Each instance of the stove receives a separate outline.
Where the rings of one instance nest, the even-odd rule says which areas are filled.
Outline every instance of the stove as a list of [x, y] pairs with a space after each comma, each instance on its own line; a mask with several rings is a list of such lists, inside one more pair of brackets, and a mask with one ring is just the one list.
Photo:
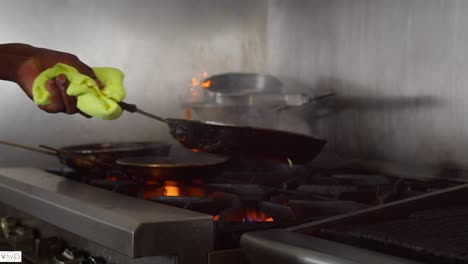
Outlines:
[[[221, 175], [209, 179], [191, 176], [189, 180], [153, 180], [135, 181], [134, 175], [125, 175], [116, 171], [110, 171], [102, 175], [88, 175], [65, 168], [55, 168], [44, 171], [30, 168], [12, 168], [0, 170], [0, 194], [3, 238], [0, 242], [4, 247], [23, 250], [30, 263], [237, 263], [257, 262], [260, 256], [252, 251], [257, 249], [272, 256], [277, 256], [266, 249], [258, 246], [261, 241], [272, 241], [288, 251], [295, 252], [294, 245], [301, 241], [300, 234], [288, 230], [340, 216], [356, 213], [441, 191], [460, 185], [458, 181], [438, 179], [412, 179], [390, 176], [380, 172], [335, 166], [319, 166], [313, 163], [304, 165], [237, 158], [233, 158], [225, 167]], [[324, 239], [326, 231], [308, 236], [331, 249], [333, 245], [345, 251], [348, 246], [339, 239]], [[360, 252], [372, 259], [386, 254], [361, 248]], [[413, 263], [409, 262], [387, 262], [392, 263]], [[402, 260], [394, 256], [394, 261]]]
[[466, 199], [468, 195], [468, 183], [456, 186], [366, 209], [357, 211], [288, 228], [248, 233], [243, 236], [241, 243], [243, 251], [249, 260], [262, 259], [268, 263], [313, 263], [334, 264], [357, 263], [363, 264], [378, 263], [392, 264], [403, 263], [409, 264], [424, 263], [467, 263], [466, 258], [467, 253], [465, 228], [461, 223], [466, 217]]

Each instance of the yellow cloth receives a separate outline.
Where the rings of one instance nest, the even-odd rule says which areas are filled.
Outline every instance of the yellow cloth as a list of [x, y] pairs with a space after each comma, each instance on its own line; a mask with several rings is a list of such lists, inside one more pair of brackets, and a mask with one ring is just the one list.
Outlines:
[[55, 66], [44, 71], [35, 79], [32, 90], [34, 102], [38, 105], [45, 105], [50, 104], [51, 98], [46, 86], [48, 80], [56, 77], [61, 74], [65, 75], [70, 83], [66, 92], [68, 95], [77, 97], [77, 108], [88, 115], [105, 120], [113, 120], [118, 118], [122, 114], [122, 110], [118, 103], [124, 99], [126, 94], [123, 85], [123, 81], [124, 75], [120, 70], [113, 68], [97, 67], [92, 69], [96, 76], [104, 85], [104, 89], [99, 89], [97, 83], [91, 78], [81, 73], [77, 70], [69, 65], [58, 63]]

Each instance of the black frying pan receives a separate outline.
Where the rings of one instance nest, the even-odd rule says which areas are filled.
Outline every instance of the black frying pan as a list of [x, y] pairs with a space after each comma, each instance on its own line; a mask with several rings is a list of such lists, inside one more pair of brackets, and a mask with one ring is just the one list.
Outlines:
[[170, 151], [170, 145], [166, 143], [156, 142], [107, 143], [103, 144], [94, 144], [70, 146], [58, 149], [46, 146], [39, 148], [24, 145], [0, 140], [0, 144], [17, 147], [58, 157], [62, 163], [77, 170], [86, 172], [96, 176], [106, 176], [106, 171], [113, 172], [121, 172], [137, 181], [177, 179], [202, 179], [216, 176], [220, 174], [224, 165], [228, 161], [227, 157], [206, 153], [195, 153], [187, 150], [181, 151]]
[[250, 155], [264, 157], [286, 159], [290, 159], [294, 162], [301, 163], [312, 160], [322, 149], [326, 141], [308, 136], [299, 134], [269, 129], [253, 128], [221, 123], [196, 121], [180, 119], [164, 118], [150, 114], [139, 109], [134, 105], [121, 102], [120, 104], [123, 109], [129, 112], [138, 113], [156, 120], [166, 123], [169, 127], [171, 135], [184, 146], [190, 149], [199, 151], [229, 155]]

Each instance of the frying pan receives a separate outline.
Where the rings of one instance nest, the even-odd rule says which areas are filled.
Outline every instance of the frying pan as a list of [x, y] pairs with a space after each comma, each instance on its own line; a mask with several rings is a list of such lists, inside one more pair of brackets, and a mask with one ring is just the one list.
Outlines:
[[310, 95], [309, 96], [299, 93], [282, 93], [281, 88], [282, 84], [280, 80], [270, 75], [266, 75], [250, 73], [227, 73], [211, 76], [202, 81], [201, 87], [212, 97], [214, 96], [214, 102], [197, 103], [189, 102], [187, 106], [196, 108], [217, 106], [228, 107], [266, 107], [270, 106], [282, 107], [278, 110], [282, 110], [294, 106], [299, 106], [334, 95], [334, 92], [316, 96]]
[[61, 163], [75, 169], [93, 174], [97, 173], [98, 174], [107, 169], [112, 168], [116, 160], [125, 157], [148, 155], [157, 155], [164, 156], [168, 154], [171, 147], [170, 143], [158, 142], [122, 142], [100, 143], [81, 145], [77, 145], [69, 146], [58, 149], [42, 146], [49, 150], [47, 150], [5, 141], [0, 141], [1, 144], [17, 147], [58, 157]]
[[121, 102], [121, 107], [128, 112], [137, 113], [167, 124], [170, 130], [170, 134], [185, 147], [190, 149], [199, 151], [229, 155], [251, 155], [261, 157], [285, 159], [289, 159], [296, 163], [303, 163], [312, 160], [320, 151], [323, 147], [326, 141], [305, 135], [275, 130], [250, 127], [246, 127], [230, 124], [211, 122], [205, 122], [181, 119], [165, 118], [153, 115], [139, 109], [134, 105]]
[[[59, 157], [60, 161], [64, 164], [78, 170], [87, 172], [97, 176], [106, 176], [106, 172], [121, 172], [135, 180], [144, 182], [149, 179], [157, 180], [203, 178], [214, 177], [218, 175], [222, 172], [223, 165], [228, 161], [228, 157], [205, 153], [194, 153], [188, 150], [174, 151], [169, 151], [170, 145], [158, 142], [151, 142], [96, 144], [72, 146], [58, 149], [42, 145], [38, 148], [23, 145], [4, 141], [0, 141], [1, 144], [17, 147]], [[116, 151], [111, 151], [111, 144]], [[145, 154], [149, 156], [137, 156]], [[142, 145], [143, 150], [138, 147]]]
[[228, 160], [228, 158], [223, 156], [206, 153], [196, 153], [186, 150], [182, 152], [172, 152], [167, 156], [153, 156], [131, 157], [123, 158], [116, 161], [117, 164], [129, 175], [136, 175], [140, 178], [147, 179], [185, 179], [201, 179], [218, 176], [222, 172], [223, 166]]

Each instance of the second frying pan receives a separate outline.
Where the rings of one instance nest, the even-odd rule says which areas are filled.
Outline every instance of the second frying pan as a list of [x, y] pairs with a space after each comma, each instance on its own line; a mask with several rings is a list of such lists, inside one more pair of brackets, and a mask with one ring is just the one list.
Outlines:
[[0, 140], [0, 144], [12, 146], [59, 157], [60, 161], [64, 164], [75, 169], [89, 173], [100, 178], [106, 176], [108, 172], [117, 172], [130, 177], [136, 181], [146, 182], [148, 180], [179, 180], [202, 179], [218, 176], [222, 171], [223, 165], [228, 161], [228, 157], [206, 153], [197, 153], [184, 149], [170, 149], [170, 144], [159, 142], [149, 142], [111, 143], [80, 145], [71, 146], [58, 149], [46, 146], [40, 146], [43, 148], [38, 148]]
[[112, 167], [116, 160], [126, 157], [149, 155], [167, 156], [171, 148], [170, 143], [160, 142], [121, 142], [99, 143], [80, 145], [76, 145], [64, 147], [57, 149], [52, 149], [46, 150], [6, 141], [0, 141], [0, 144], [12, 146], [46, 154], [58, 157], [61, 163], [75, 169], [93, 174], [99, 174]]
[[144, 179], [158, 179], [162, 180], [169, 179], [181, 179], [185, 180], [194, 179], [203, 179], [218, 176], [222, 171], [223, 165], [227, 162], [228, 158], [227, 157], [206, 153], [195, 153], [188, 150], [173, 152], [166, 156], [155, 156], [129, 157], [117, 160], [116, 163], [119, 167], [129, 175], [132, 175]]

